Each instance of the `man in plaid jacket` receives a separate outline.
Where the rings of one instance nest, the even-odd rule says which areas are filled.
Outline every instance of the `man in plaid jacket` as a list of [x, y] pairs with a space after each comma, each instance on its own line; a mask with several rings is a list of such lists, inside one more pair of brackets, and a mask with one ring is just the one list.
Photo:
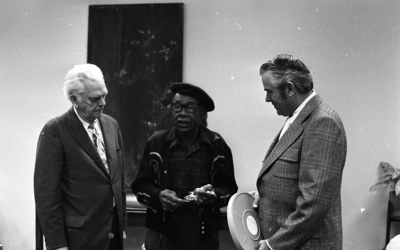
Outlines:
[[258, 193], [254, 204], [259, 210], [259, 216], [263, 239], [259, 243], [259, 250], [271, 249], [276, 250], [306, 249], [323, 250], [333, 249], [338, 250], [342, 249], [341, 197], [340, 193], [343, 169], [345, 164], [347, 147], [345, 131], [341, 119], [333, 109], [323, 102], [321, 98], [313, 89], [313, 81], [310, 72], [303, 62], [289, 55], [279, 55], [261, 66], [260, 73], [266, 95], [266, 102], [271, 102], [277, 111], [278, 115], [288, 117], [284, 127], [274, 140], [266, 155], [257, 180]]

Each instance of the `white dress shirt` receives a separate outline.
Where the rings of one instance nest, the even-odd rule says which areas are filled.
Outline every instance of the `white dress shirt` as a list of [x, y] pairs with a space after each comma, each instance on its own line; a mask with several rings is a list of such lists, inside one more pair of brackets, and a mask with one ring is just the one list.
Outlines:
[[288, 117], [282, 130], [281, 131], [279, 139], [281, 139], [281, 138], [286, 131], [294, 121], [305, 106], [311, 98], [315, 96], [317, 92], [313, 91], [302, 103], [293, 113], [290, 117]]

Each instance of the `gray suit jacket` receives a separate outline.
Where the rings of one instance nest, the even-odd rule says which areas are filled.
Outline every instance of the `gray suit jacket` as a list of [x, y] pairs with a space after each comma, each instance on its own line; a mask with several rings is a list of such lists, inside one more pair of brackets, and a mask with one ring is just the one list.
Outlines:
[[257, 188], [260, 195], [259, 214], [263, 238], [267, 239], [273, 250], [310, 249], [319, 250], [342, 249], [341, 199], [340, 194], [342, 175], [346, 157], [347, 145], [345, 131], [340, 118], [336, 112], [322, 101], [323, 100], [317, 95], [309, 101], [293, 123], [278, 142], [279, 134], [272, 143], [267, 153], [257, 180]]
[[113, 197], [115, 198], [116, 206], [118, 213], [121, 236], [121, 244], [123, 244], [122, 231], [126, 224], [126, 197], [125, 192], [122, 141], [121, 133], [117, 123], [114, 119], [106, 115], [102, 115], [99, 119], [102, 131], [110, 174], [109, 175], [96, 149], [82, 124], [72, 108], [60, 117], [50, 120], [44, 127], [40, 135], [37, 149], [34, 178], [34, 189], [37, 214], [46, 240], [47, 249], [52, 249], [68, 245], [69, 249], [108, 249], [109, 239], [108, 235], [111, 230], [113, 214]]

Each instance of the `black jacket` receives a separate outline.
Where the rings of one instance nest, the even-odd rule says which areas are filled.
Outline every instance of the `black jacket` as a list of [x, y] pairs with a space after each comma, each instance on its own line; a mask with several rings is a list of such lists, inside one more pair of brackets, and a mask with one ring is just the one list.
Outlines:
[[[171, 189], [171, 185], [169, 177], [169, 166], [170, 146], [176, 135], [176, 129], [174, 128], [157, 132], [150, 137], [146, 144], [137, 176], [131, 187], [139, 202], [147, 207], [146, 223], [146, 227], [168, 236], [168, 229], [170, 212], [165, 212], [162, 207], [158, 197], [161, 191], [167, 189]], [[217, 226], [221, 230], [220, 213], [220, 208], [227, 205], [231, 196], [236, 192], [238, 188], [234, 176], [234, 170], [231, 150], [220, 135], [204, 127], [200, 127], [204, 132], [211, 144], [212, 156], [213, 161], [208, 171], [211, 182], [218, 199], [211, 205], [205, 206], [201, 215], [206, 225], [206, 232], [209, 228]]]

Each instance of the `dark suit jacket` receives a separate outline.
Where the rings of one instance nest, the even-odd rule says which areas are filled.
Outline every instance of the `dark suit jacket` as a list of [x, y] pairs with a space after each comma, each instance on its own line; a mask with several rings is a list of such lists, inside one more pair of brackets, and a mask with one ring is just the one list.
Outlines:
[[341, 120], [335, 111], [325, 104], [317, 94], [309, 101], [293, 123], [279, 141], [277, 136], [268, 151], [257, 180], [257, 187], [260, 195], [259, 212], [262, 234], [274, 250], [309, 249], [319, 250], [342, 249], [341, 197], [340, 192], [343, 169], [345, 162], [347, 147], [345, 131]]
[[34, 176], [34, 188], [37, 214], [46, 240], [47, 250], [68, 245], [70, 250], [79, 249], [87, 250], [92, 249], [100, 250], [108, 248], [109, 239], [108, 235], [111, 230], [113, 213], [113, 197], [115, 197], [119, 220], [121, 239], [123, 245], [122, 232], [126, 225], [126, 196], [125, 192], [122, 141], [121, 133], [117, 122], [112, 118], [103, 114], [99, 119], [103, 135], [110, 175], [107, 171], [88, 134], [72, 108], [68, 112], [59, 117], [52, 119], [46, 124], [41, 132], [38, 143]]

